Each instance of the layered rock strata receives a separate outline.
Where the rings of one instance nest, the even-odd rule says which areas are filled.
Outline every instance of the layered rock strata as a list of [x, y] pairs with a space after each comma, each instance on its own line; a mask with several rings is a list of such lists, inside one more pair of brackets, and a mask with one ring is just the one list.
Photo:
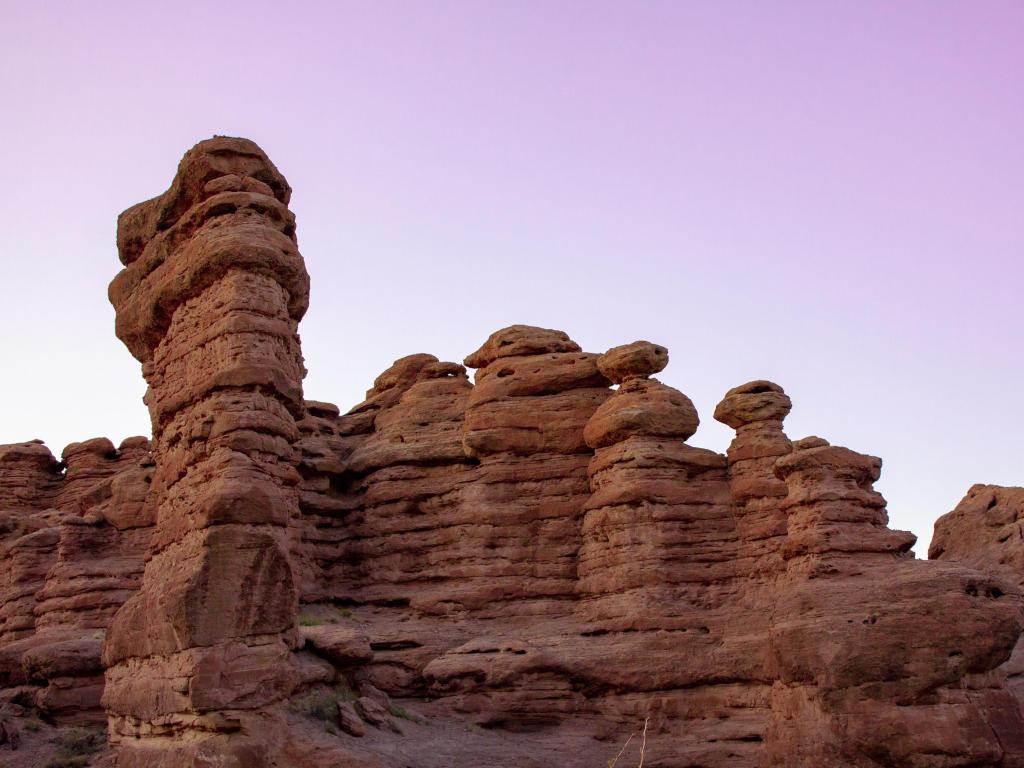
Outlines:
[[909, 553], [913, 536], [886, 528], [885, 500], [871, 487], [879, 475], [881, 461], [811, 437], [794, 443], [794, 452], [776, 461], [775, 473], [786, 482], [788, 494], [781, 504], [788, 517], [785, 575], [777, 581], [769, 643], [771, 664], [777, 677], [773, 692], [773, 726], [768, 743], [770, 762], [781, 765], [826, 764], [855, 765], [1020, 765], [1024, 759], [1024, 726], [1000, 675], [994, 671], [1008, 656], [1020, 632], [1020, 593], [1007, 594], [1007, 584], [966, 568], [916, 562]]
[[[857, 768], [1024, 767], [1022, 710], [1020, 489], [977, 487], [937, 529], [931, 556], [950, 562], [915, 562], [912, 534], [889, 530], [884, 499], [873, 489], [882, 462], [818, 438], [790, 441], [783, 426], [793, 403], [779, 385], [757, 380], [729, 390], [713, 415], [736, 431], [726, 456], [690, 444], [700, 419], [687, 395], [653, 378], [668, 364], [668, 349], [643, 341], [589, 354], [562, 331], [519, 325], [496, 331], [460, 365], [419, 353], [395, 361], [351, 411], [304, 398], [297, 325], [307, 307], [308, 279], [296, 245], [287, 183], [258, 147], [246, 140], [215, 138], [188, 152], [169, 191], [122, 214], [117, 239], [124, 268], [111, 285], [118, 335], [142, 364], [154, 438], [73, 443], [58, 462], [40, 443], [0, 446], [0, 734], [28, 734], [16, 722], [35, 714], [50, 728], [106, 722], [117, 768], [227, 766], [430, 768], [587, 766], [637, 762], [662, 768]], [[15, 768], [34, 764], [10, 750], [15, 739], [5, 736], [3, 760]]]
[[718, 606], [736, 572], [736, 528], [730, 504], [726, 462], [719, 454], [684, 444], [697, 430], [699, 419], [692, 402], [682, 393], [650, 377], [668, 364], [668, 350], [645, 341], [611, 350], [598, 358], [598, 367], [618, 388], [587, 421], [583, 435], [593, 454], [588, 465], [590, 488], [578, 557], [578, 586], [586, 613], [596, 620], [606, 614], [630, 618], [620, 628], [669, 629], [669, 617], [686, 611], [692, 625], [695, 613]]
[[163, 195], [126, 211], [119, 220], [118, 243], [124, 269], [112, 282], [109, 295], [117, 313], [117, 334], [143, 365], [153, 432], [155, 525], [141, 590], [120, 609], [107, 633], [103, 653], [111, 739], [119, 750], [117, 766], [185, 765], [272, 766], [277, 742], [273, 712], [295, 684], [288, 657], [298, 641], [295, 629], [298, 589], [290, 555], [290, 530], [298, 516], [297, 419], [304, 413], [301, 384], [304, 372], [296, 328], [308, 301], [308, 277], [295, 243], [288, 184], [257, 146], [245, 140], [218, 138], [200, 144], [184, 156], [172, 187]]
[[[103, 637], [115, 612], [139, 587], [152, 521], [145, 508], [151, 469], [148, 439], [128, 438], [117, 448], [103, 437], [67, 446], [59, 463], [42, 445], [32, 443], [0, 448], [1, 463], [12, 462], [21, 467], [3, 475], [8, 483], [17, 482], [19, 491], [5, 499], [0, 553], [8, 567], [3, 574], [0, 647], [0, 681], [9, 686], [7, 696], [32, 705], [46, 717], [60, 724], [91, 725], [107, 721], [101, 703], [103, 672], [100, 655]], [[26, 457], [31, 457], [32, 472], [26, 472]]]
[[[936, 521], [928, 555], [930, 559], [959, 563], [992, 575], [1024, 589], [1024, 488], [980, 484], [972, 487], [954, 510], [942, 516]], [[1006, 679], [1006, 687], [1013, 693], [1024, 711], [1024, 640], [1018, 640], [1011, 657], [997, 672]], [[978, 584], [974, 589], [983, 591], [984, 587]]]

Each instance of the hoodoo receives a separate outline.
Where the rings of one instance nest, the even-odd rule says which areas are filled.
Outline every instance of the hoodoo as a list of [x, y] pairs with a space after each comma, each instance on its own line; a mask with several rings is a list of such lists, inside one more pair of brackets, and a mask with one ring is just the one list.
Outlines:
[[[728, 391], [713, 416], [736, 431], [726, 455], [688, 444], [700, 420], [689, 397], [654, 378], [669, 364], [669, 350], [645, 340], [588, 353], [562, 331], [518, 325], [496, 331], [460, 364], [417, 353], [394, 362], [350, 411], [302, 398], [305, 369], [297, 333], [310, 293], [285, 179], [258, 146], [244, 139], [217, 137], [188, 150], [168, 191], [121, 214], [117, 239], [123, 268], [110, 286], [118, 336], [143, 366], [153, 437], [68, 445], [59, 461], [38, 441], [0, 446], [0, 759], [9, 768], [43, 765], [48, 744], [75, 727], [104, 736], [90, 764], [130, 768], [443, 768], [607, 765], [640, 728], [650, 768], [911, 768], [1024, 767], [1023, 490], [976, 485], [958, 509], [939, 520], [929, 562], [913, 559], [913, 535], [889, 529], [885, 500], [874, 490], [882, 460], [811, 437], [791, 441], [783, 426], [793, 405], [779, 384], [755, 380]], [[619, 765], [637, 764], [634, 738]]]

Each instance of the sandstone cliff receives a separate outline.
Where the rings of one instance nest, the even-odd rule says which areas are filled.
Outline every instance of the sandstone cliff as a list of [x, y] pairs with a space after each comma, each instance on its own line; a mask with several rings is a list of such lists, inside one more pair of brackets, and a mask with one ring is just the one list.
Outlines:
[[[930, 559], [961, 563], [996, 576], [1024, 589], [1024, 488], [987, 485], [975, 485], [953, 511], [936, 520], [933, 539], [928, 553]], [[1009, 660], [999, 668], [998, 674], [1006, 680], [1006, 684], [1024, 708], [1024, 637], [1017, 644]]]
[[688, 444], [700, 419], [688, 397], [654, 378], [669, 364], [669, 350], [645, 341], [587, 353], [564, 332], [522, 325], [498, 330], [461, 364], [418, 353], [394, 362], [350, 411], [303, 399], [298, 324], [308, 303], [308, 277], [297, 247], [288, 183], [256, 144], [216, 137], [188, 151], [168, 192], [121, 214], [117, 243], [124, 268], [110, 287], [119, 336], [143, 366], [153, 435], [114, 445], [102, 438], [71, 445], [58, 461], [38, 442], [0, 447], [0, 758], [12, 766], [45, 765], [46, 747], [74, 727], [103, 726], [108, 746], [83, 759], [123, 768], [377, 766], [387, 768], [609, 765], [633, 733], [619, 764], [658, 767], [831, 766], [934, 768], [1024, 765], [1024, 725], [1017, 645], [1022, 625], [1021, 497], [1014, 490], [976, 489], [936, 534], [931, 563], [912, 558], [913, 535], [888, 529], [885, 500], [873, 489], [882, 461], [814, 437], [791, 441], [783, 429], [792, 402], [777, 383], [753, 381], [728, 391], [713, 415], [736, 432], [726, 456]]

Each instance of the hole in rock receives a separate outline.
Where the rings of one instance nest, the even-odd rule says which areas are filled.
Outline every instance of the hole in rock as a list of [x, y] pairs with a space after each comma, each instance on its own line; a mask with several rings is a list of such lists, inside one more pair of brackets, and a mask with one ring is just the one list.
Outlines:
[[217, 203], [210, 208], [207, 215], [211, 218], [221, 216], [232, 214], [237, 211], [237, 207], [234, 203]]
[[411, 640], [398, 640], [394, 641], [390, 641], [370, 642], [371, 649], [375, 651], [388, 650], [402, 650], [422, 647], [421, 643]]

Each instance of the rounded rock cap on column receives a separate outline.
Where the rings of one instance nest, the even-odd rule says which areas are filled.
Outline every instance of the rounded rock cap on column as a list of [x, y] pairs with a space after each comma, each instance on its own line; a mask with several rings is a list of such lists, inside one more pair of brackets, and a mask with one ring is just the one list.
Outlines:
[[432, 354], [424, 353], [418, 353], [399, 358], [390, 367], [377, 376], [373, 383], [373, 388], [366, 394], [377, 393], [402, 385], [408, 386], [415, 382], [423, 369], [428, 366], [438, 362], [438, 358]]
[[642, 340], [610, 349], [598, 358], [597, 365], [602, 374], [615, 384], [620, 384], [628, 380], [638, 378], [646, 378], [665, 369], [669, 359], [667, 348]]
[[595, 449], [607, 447], [634, 437], [645, 437], [686, 440], [695, 433], [699, 425], [699, 416], [691, 400], [681, 392], [656, 380], [632, 379], [621, 385], [617, 391], [599, 406], [584, 428], [584, 438], [587, 445]]
[[291, 187], [263, 150], [253, 140], [237, 137], [215, 136], [198, 143], [185, 153], [170, 187], [161, 195], [128, 208], [118, 216], [117, 242], [120, 261], [126, 266], [138, 260], [147, 244], [156, 234], [169, 228], [190, 208], [212, 194], [233, 189], [247, 189], [264, 193], [287, 205], [291, 195]]
[[91, 454], [108, 458], [112, 458], [116, 456], [117, 450], [111, 440], [105, 437], [98, 437], [87, 440], [68, 444], [63, 450], [61, 456], [63, 461], [66, 463], [82, 455]]
[[465, 365], [472, 368], [482, 368], [501, 358], [568, 352], [581, 352], [581, 347], [562, 331], [525, 325], [513, 325], [494, 332], [479, 349], [467, 356], [464, 361]]
[[765, 421], [782, 421], [790, 411], [792, 406], [791, 400], [785, 393], [781, 386], [766, 380], [755, 380], [730, 389], [715, 409], [714, 418], [732, 428], [737, 429], [748, 424]]

